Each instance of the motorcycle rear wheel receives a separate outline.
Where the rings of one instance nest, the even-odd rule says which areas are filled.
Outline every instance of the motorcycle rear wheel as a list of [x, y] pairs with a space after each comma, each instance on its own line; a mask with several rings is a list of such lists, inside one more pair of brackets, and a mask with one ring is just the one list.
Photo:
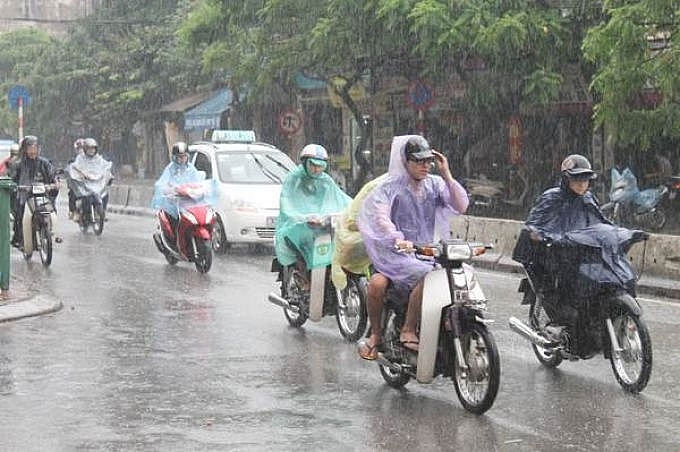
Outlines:
[[[529, 318], [530, 326], [536, 331], [542, 331], [551, 320], [547, 313], [545, 311], [540, 301], [536, 300], [530, 305]], [[563, 359], [561, 354], [557, 351], [552, 351], [544, 348], [532, 343], [531, 346], [540, 363], [549, 368], [554, 368], [560, 365]]]
[[[301, 301], [304, 299], [302, 286], [301, 288], [298, 283], [299, 278], [294, 275], [298, 272], [291, 268], [286, 268], [284, 271], [284, 279], [282, 285], [282, 297], [289, 302], [294, 299]], [[300, 303], [298, 306], [299, 310], [298, 312], [285, 308], [283, 308], [284, 315], [290, 325], [297, 328], [302, 326], [307, 321], [309, 314], [309, 305], [307, 300], [307, 303]]]
[[482, 324], [474, 323], [470, 330], [464, 333], [460, 338], [464, 356], [463, 358], [468, 367], [467, 373], [458, 366], [455, 356], [451, 356], [454, 366], [452, 378], [456, 392], [461, 403], [466, 410], [475, 414], [481, 414], [485, 412], [493, 405], [499, 389], [501, 369], [498, 348], [490, 331]]
[[621, 349], [618, 353], [614, 350], [610, 350], [610, 362], [617, 381], [627, 392], [638, 393], [645, 388], [650, 378], [652, 367], [652, 350], [651, 339], [646, 324], [641, 317], [633, 314], [627, 309], [622, 308], [612, 315], [612, 321], [614, 332]]
[[39, 251], [42, 264], [46, 267], [51, 265], [52, 260], [53, 250], [51, 232], [51, 228], [50, 224], [48, 220], [40, 224], [37, 235], [37, 240], [39, 244]]
[[[388, 310], [382, 314], [382, 322], [383, 340], [384, 344], [393, 344], [399, 342], [399, 339], [401, 327], [398, 323], [396, 314], [392, 310]], [[386, 365], [379, 364], [379, 369], [382, 376], [386, 383], [392, 388], [399, 389], [406, 385], [410, 381], [411, 377], [407, 372], [396, 370]], [[400, 364], [392, 358], [387, 358], [396, 364]]]
[[656, 231], [662, 230], [666, 223], [666, 216], [663, 210], [658, 206], [654, 211], [646, 214], [646, 218], [648, 223], [651, 230]]
[[212, 246], [212, 241], [210, 240], [194, 239], [196, 247], [196, 255], [194, 263], [196, 268], [199, 273], [206, 273], [210, 270], [212, 262], [213, 253]]
[[364, 336], [366, 332], [368, 320], [367, 316], [366, 299], [367, 282], [363, 276], [350, 273], [347, 277], [347, 286], [342, 290], [336, 290], [337, 296], [337, 300], [336, 321], [341, 334], [347, 341], [354, 342]]

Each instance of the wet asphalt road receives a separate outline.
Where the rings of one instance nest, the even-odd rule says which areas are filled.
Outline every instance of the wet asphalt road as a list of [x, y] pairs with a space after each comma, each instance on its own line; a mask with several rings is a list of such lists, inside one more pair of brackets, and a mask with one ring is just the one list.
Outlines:
[[477, 417], [462, 410], [451, 382], [439, 377], [432, 386], [410, 382], [402, 392], [385, 386], [376, 365], [359, 359], [353, 345], [342, 341], [332, 317], [298, 330], [288, 327], [281, 310], [265, 301], [267, 292], [277, 289], [273, 274], [269, 273], [270, 250], [256, 253], [244, 246], [233, 249], [228, 255], [216, 257], [211, 273], [200, 276], [190, 264], [167, 265], [152, 243], [153, 219], [113, 214], [101, 237], [80, 234], [64, 217], [59, 226], [66, 242], [57, 246], [52, 267], [44, 270], [36, 256], [29, 265], [13, 250], [11, 271], [32, 279], [34, 287], [62, 300], [65, 308], [57, 313], [0, 325], [0, 442], [4, 451], [74, 451], [373, 450], [570, 451], [609, 450], [675, 450], [680, 440], [680, 401], [676, 377], [680, 371], [680, 303], [642, 299], [654, 346], [654, 368], [648, 388], [639, 396], [624, 394], [615, 381], [608, 362], [598, 357], [586, 362], [565, 363], [555, 372], [540, 367], [527, 343], [508, 330], [507, 317], [527, 315], [518, 304], [516, 275], [480, 271], [480, 280], [490, 301], [490, 315], [498, 321], [492, 328], [500, 348], [503, 374], [497, 402], [486, 415]]

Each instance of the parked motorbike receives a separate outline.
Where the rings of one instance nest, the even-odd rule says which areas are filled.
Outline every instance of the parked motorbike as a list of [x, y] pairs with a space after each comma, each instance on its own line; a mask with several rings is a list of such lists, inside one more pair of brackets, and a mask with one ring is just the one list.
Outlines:
[[206, 273], [210, 270], [213, 256], [212, 247], [212, 232], [216, 221], [213, 209], [204, 199], [210, 196], [207, 192], [213, 188], [207, 183], [187, 183], [176, 187], [173, 193], [163, 195], [176, 203], [180, 217], [176, 220], [163, 210], [158, 210], [159, 231], [153, 234], [154, 243], [170, 265], [174, 265], [179, 261], [193, 262], [200, 273]]
[[47, 267], [51, 264], [53, 252], [52, 232], [56, 222], [56, 213], [52, 202], [48, 195], [48, 190], [53, 190], [59, 188], [54, 184], [35, 183], [30, 185], [20, 185], [16, 188], [26, 192], [27, 196], [25, 207], [22, 220], [22, 242], [21, 247], [24, 257], [27, 261], [31, 259], [33, 251], [38, 251], [43, 265]]
[[81, 232], [86, 233], [90, 226], [96, 235], [102, 235], [105, 219], [105, 208], [102, 200], [108, 196], [108, 188], [113, 180], [111, 173], [111, 162], [104, 162], [107, 164], [102, 168], [98, 168], [98, 172], [84, 172], [80, 170], [72, 165], [68, 166], [68, 185], [75, 195], [77, 199], [76, 204], [77, 221]]
[[529, 306], [529, 326], [513, 316], [509, 320], [510, 328], [530, 341], [535, 354], [544, 367], [556, 368], [565, 358], [573, 361], [591, 358], [601, 352], [610, 361], [616, 380], [628, 392], [637, 393], [644, 389], [650, 377], [652, 366], [652, 350], [651, 339], [635, 294], [636, 275], [626, 255], [632, 245], [650, 237], [647, 233], [605, 224], [601, 224], [568, 233], [562, 239], [551, 242], [530, 242], [527, 231], [523, 231], [518, 242], [534, 250], [525, 255], [533, 258], [515, 258], [523, 263], [526, 274], [518, 290], [524, 294], [521, 304]]
[[[331, 279], [331, 264], [334, 251], [333, 236], [333, 222], [336, 216], [331, 215], [315, 222], [310, 227], [318, 229], [310, 254], [312, 258], [306, 263], [308, 270], [306, 275], [299, 270], [295, 263], [283, 267], [274, 257], [270, 271], [278, 274], [277, 281], [281, 282], [280, 295], [272, 292], [267, 296], [270, 302], [283, 308], [284, 315], [291, 326], [300, 328], [308, 319], [314, 322], [319, 322], [323, 316], [334, 315], [341, 335], [349, 341], [356, 341], [364, 335], [367, 327], [366, 294], [366, 276], [347, 272], [347, 286], [342, 290], [336, 289]], [[299, 259], [304, 259], [301, 254]]]
[[523, 206], [529, 190], [528, 180], [523, 171], [512, 166], [508, 172], [506, 182], [488, 179], [484, 174], [477, 178], [471, 178], [465, 179], [465, 184], [468, 194], [470, 202], [468, 210], [468, 214], [475, 215], [479, 214], [486, 215], [490, 215], [497, 213], [497, 209], [509, 207], [519, 207]]
[[612, 222], [622, 226], [631, 227], [640, 227], [654, 231], [660, 231], [666, 223], [666, 215], [660, 203], [669, 190], [665, 184], [654, 188], [639, 190], [637, 179], [630, 169], [626, 168], [620, 172], [614, 167], [611, 172], [611, 187], [609, 195], [610, 201], [601, 207], [603, 213]]
[[431, 383], [436, 375], [452, 378], [458, 398], [465, 409], [476, 414], [482, 414], [492, 406], [499, 388], [501, 371], [498, 347], [491, 332], [486, 325], [493, 321], [485, 318], [487, 300], [471, 266], [464, 262], [475, 256], [479, 256], [493, 246], [447, 238], [434, 246], [416, 246], [414, 251], [419, 259], [430, 260], [435, 269], [425, 276], [418, 353], [400, 343], [400, 332], [404, 323], [408, 301], [406, 294], [400, 294], [390, 288], [386, 295], [382, 320], [383, 342], [378, 354], [377, 362], [384, 380], [392, 387], [401, 388], [413, 378], [422, 383]]

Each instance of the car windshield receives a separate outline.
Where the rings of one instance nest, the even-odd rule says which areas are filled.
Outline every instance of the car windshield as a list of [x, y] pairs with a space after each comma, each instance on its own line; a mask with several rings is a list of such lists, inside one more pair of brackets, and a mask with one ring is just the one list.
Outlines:
[[294, 168], [294, 164], [285, 154], [277, 152], [226, 152], [216, 154], [218, 172], [220, 181], [226, 183], [253, 184], [281, 184], [284, 178], [289, 171]]

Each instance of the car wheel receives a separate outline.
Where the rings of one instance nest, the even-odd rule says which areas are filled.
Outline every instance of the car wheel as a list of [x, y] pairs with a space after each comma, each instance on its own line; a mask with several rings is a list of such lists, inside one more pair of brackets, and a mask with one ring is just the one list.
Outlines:
[[217, 254], [224, 254], [230, 246], [226, 239], [226, 234], [222, 219], [218, 216], [213, 229], [212, 234], [212, 245], [213, 251]]

